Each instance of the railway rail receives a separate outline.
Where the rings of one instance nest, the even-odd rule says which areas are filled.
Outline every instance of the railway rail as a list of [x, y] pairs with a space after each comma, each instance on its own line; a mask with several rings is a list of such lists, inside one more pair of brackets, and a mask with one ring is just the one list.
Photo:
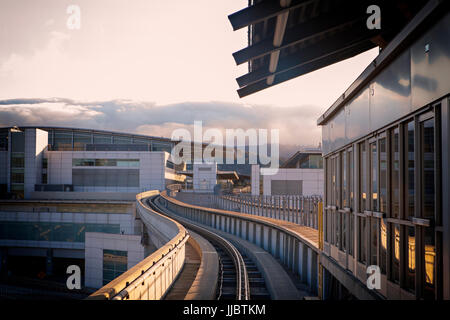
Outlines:
[[199, 234], [211, 243], [215, 248], [219, 257], [219, 280], [217, 294], [217, 299], [222, 300], [239, 300], [270, 299], [270, 295], [264, 283], [264, 278], [258, 270], [254, 262], [244, 254], [243, 254], [228, 240], [193, 222], [174, 215], [158, 203], [159, 197], [158, 195], [147, 200], [150, 207], [154, 210], [171, 218], [176, 220], [187, 228]]

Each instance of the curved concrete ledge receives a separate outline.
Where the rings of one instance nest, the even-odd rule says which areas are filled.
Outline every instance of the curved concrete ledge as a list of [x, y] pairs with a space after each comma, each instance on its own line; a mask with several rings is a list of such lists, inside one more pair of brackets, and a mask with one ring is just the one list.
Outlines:
[[136, 206], [137, 212], [144, 223], [158, 226], [158, 230], [168, 239], [168, 242], [162, 245], [159, 249], [136, 265], [109, 283], [92, 294], [86, 299], [94, 299], [109, 300], [114, 299], [147, 300], [157, 300], [164, 296], [175, 280], [183, 266], [185, 257], [185, 245], [189, 237], [189, 235], [184, 227], [176, 221], [158, 213], [146, 205], [145, 200], [153, 197], [159, 195], [159, 191], [150, 191], [136, 195]]
[[189, 230], [190, 237], [189, 242], [199, 255], [201, 258], [200, 266], [191, 287], [185, 297], [185, 300], [213, 300], [216, 298], [216, 294], [218, 282], [219, 266], [219, 262], [218, 253], [209, 241], [191, 230]]
[[279, 259], [283, 264], [299, 276], [302, 282], [306, 283], [309, 287], [310, 291], [315, 294], [318, 292], [318, 267], [320, 251], [319, 248], [319, 232], [315, 229], [295, 224], [291, 222], [264, 217], [230, 211], [208, 208], [184, 203], [168, 196], [165, 192], [161, 192], [161, 197], [164, 205], [169, 209], [181, 216], [191, 220], [218, 230], [234, 235], [239, 238], [250, 242], [270, 253], [275, 259]]

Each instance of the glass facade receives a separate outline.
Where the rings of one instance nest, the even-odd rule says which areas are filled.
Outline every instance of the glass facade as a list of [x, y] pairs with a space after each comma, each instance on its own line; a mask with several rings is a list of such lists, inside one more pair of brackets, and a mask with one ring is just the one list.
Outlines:
[[322, 155], [316, 154], [310, 154], [305, 157], [299, 161], [299, 168], [308, 169], [323, 169], [323, 159]]
[[54, 134], [53, 143], [53, 150], [64, 151], [71, 151], [73, 150], [72, 137], [72, 131], [68, 131], [56, 130], [52, 133]]
[[[136, 144], [152, 146], [151, 151], [165, 151], [170, 153], [173, 146], [173, 142], [166, 142], [152, 138], [139, 137], [135, 137], [131, 135], [120, 135], [112, 133], [98, 133], [74, 129], [58, 129], [43, 129], [48, 131], [48, 144], [51, 145], [51, 150], [58, 151], [84, 151], [87, 144], [109, 145], [114, 144], [125, 145]], [[0, 152], [4, 144], [7, 149], [7, 130], [5, 138], [0, 131]], [[150, 150], [148, 146], [145, 151]]]
[[139, 159], [73, 159], [72, 162], [73, 167], [139, 167]]
[[0, 239], [17, 240], [51, 241], [74, 242], [85, 242], [85, 232], [98, 232], [118, 234], [120, 233], [120, 224], [106, 224], [84, 223], [79, 223], [45, 222], [0, 221]]
[[78, 187], [104, 187], [119, 188], [123, 187], [126, 188], [130, 187], [135, 188], [139, 187], [139, 169], [77, 169], [73, 168], [72, 171], [72, 182], [73, 186]]
[[103, 252], [103, 285], [105, 285], [113, 280], [119, 276], [127, 270], [127, 251], [114, 250], [110, 250], [104, 249]]
[[120, 136], [113, 136], [113, 143], [116, 144], [132, 144], [132, 137]]
[[[441, 295], [437, 280], [442, 278], [442, 215], [439, 199], [441, 192], [439, 152], [436, 141], [439, 136], [439, 128], [436, 124], [441, 105], [437, 104], [430, 111], [418, 112], [409, 118], [394, 124], [384, 130], [334, 152], [325, 158], [326, 164], [325, 213], [325, 244], [332, 245], [344, 252], [355, 252], [358, 261], [365, 266], [377, 265], [392, 283], [411, 293], [418, 298], [435, 298]], [[353, 248], [353, 237], [356, 237], [356, 247]], [[358, 151], [355, 158], [353, 152], [357, 146]], [[354, 180], [360, 186], [355, 189]], [[348, 221], [345, 214], [349, 208]], [[350, 237], [346, 238], [348, 229]]]
[[91, 144], [92, 142], [92, 135], [89, 133], [78, 132], [74, 132], [73, 139], [73, 150], [76, 151], [84, 151], [85, 149], [85, 145], [87, 144]]
[[25, 166], [25, 132], [16, 131], [11, 131], [11, 143], [10, 166], [10, 191], [19, 199], [24, 199], [24, 188], [25, 174], [24, 170]]
[[1, 130], [0, 128], [0, 151], [8, 151], [8, 130]]

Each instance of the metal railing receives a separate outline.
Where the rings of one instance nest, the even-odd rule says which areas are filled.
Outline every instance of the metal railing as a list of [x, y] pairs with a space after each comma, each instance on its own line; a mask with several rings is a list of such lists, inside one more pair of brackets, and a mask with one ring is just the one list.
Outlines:
[[322, 199], [320, 196], [309, 196], [287, 195], [270, 196], [260, 195], [258, 196], [241, 194], [239, 195], [224, 195], [220, 196], [216, 195], [211, 196], [212, 207], [227, 210], [272, 218], [292, 222], [300, 225], [318, 229], [318, 206]]
[[[274, 220], [264, 218], [263, 213], [259, 216], [239, 214], [233, 211], [241, 212], [237, 208], [241, 209], [243, 205], [248, 205], [250, 199], [245, 197], [221, 196], [211, 195], [211, 202], [216, 201], [226, 202], [228, 206], [236, 206], [236, 210], [224, 209], [212, 205], [204, 206], [186, 203], [162, 193], [160, 199], [163, 206], [181, 217], [202, 225], [226, 232], [257, 245], [269, 253], [300, 277], [301, 281], [307, 284], [313, 294], [317, 294], [318, 283], [319, 247], [320, 239], [318, 239], [319, 231], [311, 232], [297, 229], [293, 223], [280, 223]], [[310, 203], [316, 203], [317, 216], [322, 207], [322, 203], [319, 201]], [[272, 204], [265, 207], [283, 208]]]
[[170, 240], [152, 254], [130, 269], [89, 296], [87, 299], [116, 300], [157, 300], [163, 298], [170, 288], [180, 272], [184, 264], [185, 256], [185, 245], [189, 237], [189, 235], [184, 227], [176, 221], [165, 216], [153, 210], [147, 205], [146, 200], [159, 195], [159, 191], [149, 191], [141, 193], [136, 196], [136, 206], [137, 212], [144, 224], [157, 224], [160, 232], [162, 234]]

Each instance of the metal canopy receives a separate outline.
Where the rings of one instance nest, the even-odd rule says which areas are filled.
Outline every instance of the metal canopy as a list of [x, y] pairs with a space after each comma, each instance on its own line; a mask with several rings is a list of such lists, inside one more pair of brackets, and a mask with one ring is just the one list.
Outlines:
[[[428, 0], [281, 0], [277, 1], [269, 0], [249, 0], [249, 7], [228, 16], [234, 31], [248, 26], [249, 32], [248, 47], [238, 51], [233, 54], [236, 64], [249, 63], [249, 72], [236, 79], [239, 86], [238, 93], [241, 98], [277, 84], [319, 69], [361, 53], [377, 46], [382, 50], [414, 16]], [[381, 10], [381, 29], [368, 30], [366, 22], [370, 15], [367, 11], [369, 5], [378, 5]]]

